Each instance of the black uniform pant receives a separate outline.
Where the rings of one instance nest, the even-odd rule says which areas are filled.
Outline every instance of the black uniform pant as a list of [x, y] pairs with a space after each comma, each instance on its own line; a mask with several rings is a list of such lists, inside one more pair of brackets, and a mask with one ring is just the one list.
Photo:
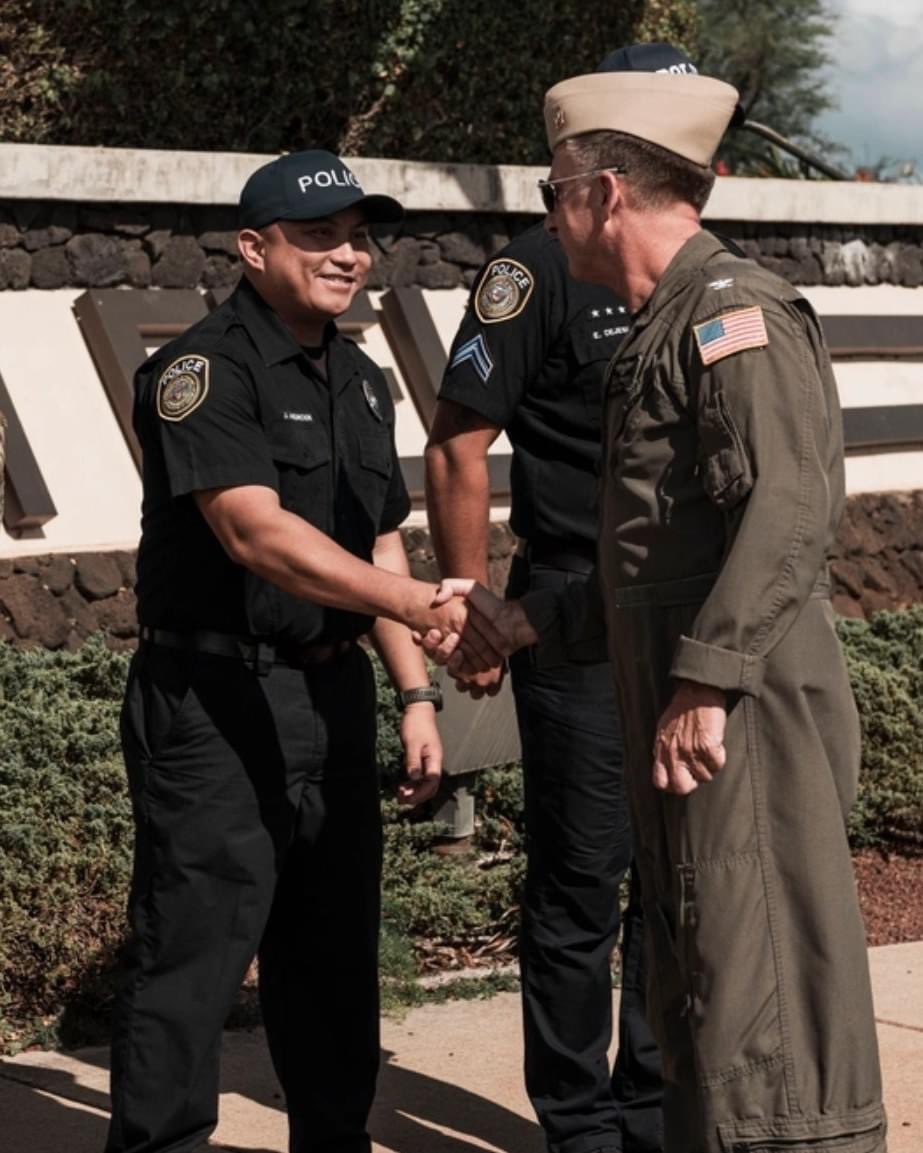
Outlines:
[[366, 1119], [372, 1101], [379, 1057], [377, 965], [381, 836], [375, 753], [375, 691], [371, 665], [357, 646], [336, 660], [304, 671], [275, 665], [263, 676], [240, 660], [143, 644], [132, 664], [123, 712], [122, 735], [137, 828], [127, 970], [117, 1005], [112, 1050], [112, 1117], [106, 1153], [189, 1153], [208, 1137], [216, 1125], [221, 1029], [251, 960], [259, 953], [260, 996], [272, 1059], [283, 1089], [290, 1120], [291, 1153], [368, 1153]]
[[[513, 657], [511, 671], [522, 746], [527, 844], [527, 874], [523, 898], [520, 952], [524, 1025], [526, 1087], [553, 1153], [654, 1153], [662, 1148], [660, 1056], [645, 1017], [644, 935], [638, 890], [632, 874], [631, 899], [622, 924], [622, 976], [617, 1055], [611, 1074], [607, 1055], [612, 1033], [610, 955], [620, 935], [619, 889], [633, 857], [628, 805], [622, 773], [622, 746], [610, 663], [602, 660], [536, 668], [529, 650]], [[585, 579], [584, 575], [516, 558], [507, 594], [515, 597], [530, 588], [563, 588], [568, 581]]]

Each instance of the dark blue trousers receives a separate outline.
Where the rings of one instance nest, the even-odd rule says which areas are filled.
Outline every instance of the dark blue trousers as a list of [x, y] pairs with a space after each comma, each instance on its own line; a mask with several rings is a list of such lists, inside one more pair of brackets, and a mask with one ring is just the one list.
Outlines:
[[[538, 667], [528, 649], [512, 658], [511, 671], [522, 745], [528, 868], [523, 899], [520, 949], [527, 1089], [552, 1153], [657, 1153], [662, 1147], [660, 1055], [645, 1018], [644, 932], [638, 890], [632, 875], [631, 898], [621, 925], [622, 977], [617, 1056], [611, 1072], [607, 1054], [612, 1035], [610, 955], [620, 936], [619, 890], [632, 861], [631, 829], [622, 773], [622, 747], [611, 665], [603, 660]], [[516, 558], [507, 595], [518, 596], [528, 588], [559, 588], [586, 576]]]
[[369, 660], [356, 646], [337, 660], [303, 671], [276, 665], [263, 677], [240, 660], [143, 644], [132, 664], [122, 718], [122, 736], [137, 829], [134, 879], [130, 902], [131, 938], [115, 1019], [112, 1052], [112, 1116], [106, 1153], [189, 1153], [207, 1139], [217, 1121], [218, 1065], [222, 1028], [251, 960], [259, 952], [260, 992], [268, 1042], [289, 1112], [292, 1153], [369, 1153], [366, 1118], [373, 1098], [379, 1057], [377, 959], [381, 833], [375, 750], [375, 689]]

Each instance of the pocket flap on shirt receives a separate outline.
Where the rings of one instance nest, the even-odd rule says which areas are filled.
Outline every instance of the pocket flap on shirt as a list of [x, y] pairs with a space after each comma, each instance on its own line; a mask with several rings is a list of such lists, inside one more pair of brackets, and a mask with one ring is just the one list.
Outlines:
[[385, 477], [390, 477], [392, 469], [392, 455], [390, 439], [388, 437], [363, 435], [359, 437], [360, 461], [362, 466], [376, 472]]
[[280, 463], [290, 464], [305, 469], [310, 469], [328, 462], [331, 457], [331, 450], [325, 434], [318, 428], [316, 436], [313, 430], [290, 427], [285, 424], [272, 428], [270, 436], [270, 449], [273, 460]]

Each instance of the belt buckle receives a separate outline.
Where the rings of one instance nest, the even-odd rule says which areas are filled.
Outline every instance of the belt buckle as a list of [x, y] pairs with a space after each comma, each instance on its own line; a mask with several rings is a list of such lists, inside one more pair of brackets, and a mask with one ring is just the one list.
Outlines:
[[275, 660], [275, 646], [261, 642], [256, 642], [252, 647], [252, 652], [244, 656], [245, 663], [259, 676], [264, 677], [269, 675]]

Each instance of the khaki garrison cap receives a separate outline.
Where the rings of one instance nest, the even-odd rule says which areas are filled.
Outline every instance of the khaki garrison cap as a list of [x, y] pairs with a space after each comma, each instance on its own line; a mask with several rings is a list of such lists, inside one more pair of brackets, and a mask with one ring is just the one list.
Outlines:
[[552, 150], [562, 141], [584, 133], [599, 131], [615, 131], [631, 135], [658, 145], [703, 166], [708, 167], [738, 104], [738, 91], [727, 83], [697, 74], [626, 72], [594, 73], [575, 77], [558, 83], [547, 92], [544, 113], [549, 146]]

